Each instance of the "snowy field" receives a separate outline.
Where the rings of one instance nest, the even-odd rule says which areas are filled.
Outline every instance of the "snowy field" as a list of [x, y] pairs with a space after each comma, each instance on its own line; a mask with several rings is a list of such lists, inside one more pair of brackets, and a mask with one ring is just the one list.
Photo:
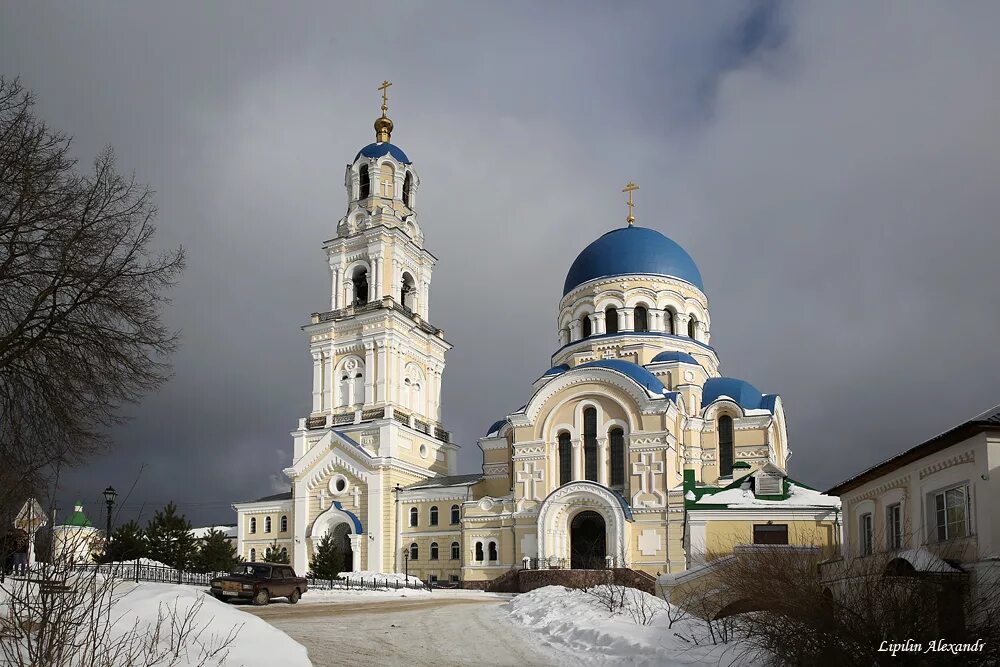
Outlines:
[[662, 599], [634, 589], [627, 589], [624, 608], [612, 611], [596, 596], [584, 591], [555, 586], [548, 586], [515, 597], [505, 606], [512, 621], [534, 631], [549, 647], [567, 653], [567, 664], [691, 665], [715, 667], [732, 664], [747, 664], [742, 658], [746, 647], [736, 644], [712, 645], [704, 625], [699, 619], [683, 619], [670, 625], [668, 614], [672, 607]]
[[[273, 664], [285, 667], [308, 667], [312, 665], [304, 647], [270, 624], [233, 606], [219, 601], [197, 588], [181, 585], [120, 581], [106, 591], [110, 604], [106, 617], [111, 624], [102, 646], [113, 646], [132, 632], [151, 648], [147, 655], [154, 656], [137, 664], [152, 667], [191, 667], [197, 665], [208, 667], [229, 667]], [[25, 583], [8, 580], [0, 589], [0, 617], [6, 623], [20, 623], [25, 620], [16, 615], [21, 606], [10, 604], [12, 591], [15, 600], [37, 592], [33, 588], [27, 589]], [[184, 635], [170, 618], [181, 619], [191, 629]], [[79, 657], [75, 662], [64, 663], [73, 667], [90, 667], [89, 661]], [[13, 642], [13, 638], [5, 636], [2, 641]], [[229, 646], [218, 651], [232, 637]], [[120, 661], [112, 660], [107, 664], [118, 665]], [[90, 628], [81, 627], [81, 635]]]

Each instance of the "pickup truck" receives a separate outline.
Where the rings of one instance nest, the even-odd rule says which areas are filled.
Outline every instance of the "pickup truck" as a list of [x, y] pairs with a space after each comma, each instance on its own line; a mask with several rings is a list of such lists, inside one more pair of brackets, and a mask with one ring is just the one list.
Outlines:
[[307, 589], [307, 582], [305, 578], [296, 576], [294, 571], [289, 565], [269, 563], [245, 563], [233, 569], [228, 575], [214, 578], [210, 582], [212, 595], [220, 600], [249, 599], [256, 605], [267, 605], [274, 597], [286, 597], [291, 604], [297, 603], [301, 596]]

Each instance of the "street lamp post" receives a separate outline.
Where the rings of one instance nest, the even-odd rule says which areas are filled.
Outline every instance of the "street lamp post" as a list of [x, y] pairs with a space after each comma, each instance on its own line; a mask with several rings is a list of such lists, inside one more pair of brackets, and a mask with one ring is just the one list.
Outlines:
[[407, 548], [403, 548], [403, 553], [404, 565], [405, 569], [404, 571], [405, 581], [408, 585], [408, 571], [409, 551]]
[[107, 506], [106, 536], [105, 543], [105, 553], [107, 553], [111, 538], [112, 522], [112, 510], [117, 496], [117, 492], [110, 484], [104, 491], [103, 493]]

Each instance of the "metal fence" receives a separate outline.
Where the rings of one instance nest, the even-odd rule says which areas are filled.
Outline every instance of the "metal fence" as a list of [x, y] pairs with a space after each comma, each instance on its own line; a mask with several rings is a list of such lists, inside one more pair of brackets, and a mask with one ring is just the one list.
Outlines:
[[[213, 578], [227, 576], [228, 572], [200, 573], [187, 571], [160, 565], [152, 565], [138, 561], [132, 562], [105, 564], [79, 564], [72, 567], [72, 571], [80, 573], [91, 573], [95, 572], [104, 576], [141, 582], [167, 583], [190, 585], [209, 586]], [[308, 587], [317, 590], [398, 590], [402, 589], [425, 590], [432, 590], [432, 585], [417, 581], [405, 581], [373, 577], [346, 578], [340, 579], [325, 579], [307, 576]]]

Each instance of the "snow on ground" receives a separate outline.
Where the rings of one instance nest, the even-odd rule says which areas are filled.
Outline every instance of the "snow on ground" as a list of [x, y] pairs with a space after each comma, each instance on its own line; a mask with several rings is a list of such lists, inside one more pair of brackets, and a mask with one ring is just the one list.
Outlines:
[[403, 584], [408, 580], [411, 585], [415, 584], [419, 586], [422, 582], [418, 577], [410, 575], [409, 576], [399, 573], [386, 573], [371, 571], [353, 571], [339, 573], [337, 578], [344, 579], [349, 579], [353, 581], [359, 581], [363, 579], [367, 582], [374, 580], [381, 582], [385, 581], [391, 584], [399, 583]]
[[[635, 589], [627, 589], [625, 608], [611, 612], [597, 596], [582, 590], [570, 589], [559, 586], [548, 586], [518, 596], [505, 605], [512, 620], [541, 634], [550, 647], [572, 653], [577, 659], [590, 664], [616, 663], [626, 661], [632, 665], [710, 665], [714, 667], [736, 661], [746, 647], [737, 644], [713, 645], [707, 639], [707, 630], [701, 619], [683, 619], [670, 626], [667, 613], [671, 606], [664, 600]], [[641, 618], [644, 613], [649, 619], [649, 624], [642, 624]], [[594, 589], [607, 591], [609, 587], [601, 586]]]
[[[312, 667], [306, 649], [283, 632], [265, 621], [218, 600], [196, 588], [182, 585], [118, 581], [104, 591], [112, 603], [101, 616], [112, 624], [103, 645], [112, 646], [133, 632], [154, 644], [163, 658], [154, 665], [224, 667], [275, 664], [284, 667]], [[0, 587], [0, 614], [11, 614], [9, 595], [23, 596], [26, 583], [9, 581]], [[171, 648], [170, 640], [178, 635], [179, 624], [189, 622], [193, 630], [177, 647]], [[234, 636], [228, 648], [210, 655]], [[17, 591], [10, 586], [20, 586]]]

